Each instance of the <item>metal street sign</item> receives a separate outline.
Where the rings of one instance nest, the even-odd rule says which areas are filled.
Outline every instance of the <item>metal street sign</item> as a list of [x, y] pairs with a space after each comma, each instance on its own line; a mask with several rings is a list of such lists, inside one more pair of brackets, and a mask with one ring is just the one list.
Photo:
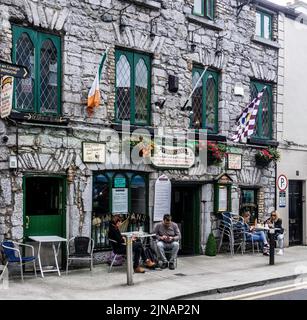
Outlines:
[[13, 64], [0, 60], [0, 76], [6, 75], [18, 78], [24, 78], [28, 77], [29, 73], [28, 68], [24, 66], [20, 65]]
[[281, 191], [285, 191], [287, 189], [288, 185], [288, 180], [286, 176], [284, 175], [280, 175], [277, 180], [277, 185], [279, 190]]

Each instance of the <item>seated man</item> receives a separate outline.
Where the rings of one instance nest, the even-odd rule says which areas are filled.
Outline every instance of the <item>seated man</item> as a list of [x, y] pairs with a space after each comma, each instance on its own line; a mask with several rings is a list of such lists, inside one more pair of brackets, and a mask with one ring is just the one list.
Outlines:
[[263, 254], [265, 255], [269, 255], [268, 249], [269, 247], [266, 237], [263, 231], [255, 231], [254, 229], [255, 227], [249, 225], [250, 216], [250, 212], [249, 211], [245, 211], [243, 215], [244, 223], [244, 228], [246, 235], [246, 240], [248, 241], [253, 240], [254, 242], [258, 241], [258, 242], [262, 243], [263, 249]]
[[277, 228], [277, 230], [275, 230], [275, 240], [279, 241], [278, 242], [279, 251], [275, 254], [279, 255], [283, 255], [284, 241], [284, 230], [282, 226], [282, 220], [283, 219], [279, 218], [279, 215], [277, 211], [273, 211], [271, 214], [271, 217], [265, 222], [268, 224], [269, 228]]
[[[125, 244], [126, 238], [121, 235], [119, 228], [121, 224], [121, 218], [117, 214], [112, 217], [111, 223], [109, 227], [108, 237], [117, 242], [113, 246], [114, 253], [119, 254], [126, 254], [126, 246]], [[133, 266], [135, 273], [144, 273], [145, 271], [139, 264], [141, 256], [145, 264], [147, 268], [151, 268], [155, 266], [155, 263], [150, 260], [146, 258], [143, 246], [141, 242], [137, 241], [135, 237], [133, 237]]]
[[[181, 235], [177, 224], [173, 222], [171, 217], [169, 214], [165, 214], [162, 222], [158, 223], [155, 227], [153, 231], [156, 235], [157, 239], [157, 246], [159, 254], [162, 259], [162, 269], [169, 267], [169, 269], [174, 270], [175, 266], [174, 261], [177, 255], [179, 248], [179, 242]], [[165, 249], [168, 250], [172, 250], [170, 259], [168, 263], [165, 253]]]

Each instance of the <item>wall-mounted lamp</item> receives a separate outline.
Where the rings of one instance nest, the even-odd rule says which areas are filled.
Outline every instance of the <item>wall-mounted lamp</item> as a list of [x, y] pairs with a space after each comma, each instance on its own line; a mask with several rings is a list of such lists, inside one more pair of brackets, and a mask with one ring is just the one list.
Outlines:
[[[153, 40], [157, 34], [157, 23], [156, 19], [161, 16], [159, 15], [155, 17], [150, 20], [150, 39]], [[155, 27], [155, 33], [154, 30], [154, 25]]]
[[155, 103], [156, 109], [158, 110], [162, 110], [166, 101], [166, 99], [162, 100], [160, 100], [156, 102]]
[[119, 25], [119, 29], [121, 33], [122, 33], [127, 25], [123, 23], [122, 19], [123, 13], [126, 9], [132, 5], [132, 3], [131, 3], [125, 7], [124, 8], [120, 10], [119, 15], [120, 13]]
[[190, 34], [191, 32], [191, 44], [190, 48], [191, 52], [195, 52], [197, 46], [195, 42], [194, 41], [194, 33], [199, 30], [203, 28], [202, 26], [192, 31], [189, 31]]

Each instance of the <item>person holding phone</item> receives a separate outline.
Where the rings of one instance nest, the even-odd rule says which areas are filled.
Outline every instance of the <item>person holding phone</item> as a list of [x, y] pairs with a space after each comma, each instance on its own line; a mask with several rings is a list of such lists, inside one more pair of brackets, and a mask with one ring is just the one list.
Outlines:
[[[164, 269], [168, 267], [172, 270], [176, 269], [175, 268], [175, 264], [174, 262], [177, 256], [179, 248], [179, 241], [181, 237], [180, 231], [176, 223], [172, 222], [172, 216], [166, 213], [163, 217], [163, 221], [157, 224], [152, 232], [156, 234], [157, 242], [157, 247], [159, 255], [162, 259], [162, 264], [161, 268]], [[171, 250], [171, 256], [169, 262], [167, 259], [165, 254], [165, 250]]]

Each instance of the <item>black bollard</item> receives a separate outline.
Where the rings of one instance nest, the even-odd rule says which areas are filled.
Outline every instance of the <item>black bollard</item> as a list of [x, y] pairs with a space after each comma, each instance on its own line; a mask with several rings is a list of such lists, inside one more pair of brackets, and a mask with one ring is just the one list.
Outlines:
[[269, 263], [270, 265], [274, 265], [274, 260], [275, 244], [275, 236], [274, 238], [275, 231], [274, 229], [270, 229], [269, 232], [270, 248]]

